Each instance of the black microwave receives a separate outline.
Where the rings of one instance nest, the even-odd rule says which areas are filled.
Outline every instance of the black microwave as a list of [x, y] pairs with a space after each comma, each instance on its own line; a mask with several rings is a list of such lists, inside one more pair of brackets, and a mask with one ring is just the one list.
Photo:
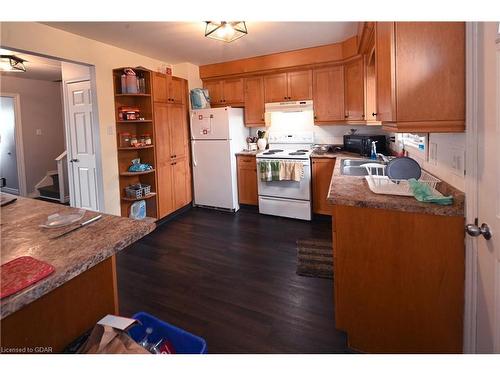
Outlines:
[[374, 140], [376, 143], [376, 148], [377, 152], [388, 156], [388, 150], [387, 139], [385, 135], [371, 135], [351, 134], [349, 135], [344, 135], [343, 140], [344, 140], [343, 149], [344, 151], [351, 152], [359, 154], [363, 156], [370, 156], [371, 152], [371, 145]]

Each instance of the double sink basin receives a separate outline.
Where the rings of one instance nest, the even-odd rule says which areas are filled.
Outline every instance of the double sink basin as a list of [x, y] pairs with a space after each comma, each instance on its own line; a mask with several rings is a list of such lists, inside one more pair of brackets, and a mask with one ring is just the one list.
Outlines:
[[365, 159], [359, 160], [361, 159], [342, 159], [341, 164], [341, 174], [351, 176], [364, 176], [368, 175], [367, 168], [360, 166], [367, 163], [371, 163], [384, 164], [384, 162], [377, 160]]

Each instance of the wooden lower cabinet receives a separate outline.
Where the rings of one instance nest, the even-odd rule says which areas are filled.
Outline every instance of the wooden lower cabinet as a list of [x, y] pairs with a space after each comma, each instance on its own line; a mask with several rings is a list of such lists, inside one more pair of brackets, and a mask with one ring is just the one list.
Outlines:
[[173, 187], [173, 205], [175, 210], [184, 206], [191, 202], [191, 186], [190, 181], [189, 166], [187, 158], [181, 158], [173, 161], [172, 169]]
[[312, 158], [312, 184], [313, 212], [317, 214], [331, 215], [332, 209], [332, 205], [327, 201], [327, 197], [329, 190], [333, 171], [335, 164], [335, 158]]
[[335, 205], [333, 209], [333, 235], [335, 316], [336, 328], [347, 333], [349, 346], [362, 352], [373, 353], [462, 353], [465, 262], [464, 233], [464, 218], [379, 209]]
[[159, 217], [162, 218], [185, 206], [190, 203], [192, 199], [191, 188], [191, 178], [188, 159], [186, 158], [172, 160], [167, 162], [159, 163], [157, 170], [157, 178], [159, 201]]
[[238, 186], [239, 204], [258, 205], [257, 176], [257, 169], [256, 160], [255, 156], [245, 156], [237, 155], [238, 175]]

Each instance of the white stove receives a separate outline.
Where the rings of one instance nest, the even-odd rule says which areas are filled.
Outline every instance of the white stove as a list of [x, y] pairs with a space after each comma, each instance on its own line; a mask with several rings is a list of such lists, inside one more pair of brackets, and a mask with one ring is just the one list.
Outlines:
[[314, 141], [313, 132], [303, 132], [299, 133], [273, 133], [269, 135], [269, 149], [256, 155], [257, 163], [273, 160], [277, 161], [296, 162], [302, 163], [304, 173], [300, 181], [283, 180], [277, 181], [261, 181], [258, 176], [259, 210], [260, 213], [306, 220], [311, 220], [311, 168], [310, 157]]

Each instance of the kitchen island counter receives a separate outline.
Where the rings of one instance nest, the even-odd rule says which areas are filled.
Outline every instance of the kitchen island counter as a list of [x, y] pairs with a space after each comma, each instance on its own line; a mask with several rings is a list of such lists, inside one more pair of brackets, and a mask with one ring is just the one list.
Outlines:
[[[152, 221], [139, 221], [111, 215], [103, 214], [101, 219], [64, 236], [52, 239], [55, 235], [71, 228], [70, 226], [57, 229], [48, 229], [38, 226], [46, 221], [48, 214], [74, 212], [78, 209], [28, 198], [18, 197], [17, 201], [1, 208], [1, 265], [22, 256], [30, 256], [50, 264], [56, 269], [51, 275], [12, 295], [1, 299], [0, 303], [3, 347], [8, 333], [8, 322], [16, 320], [16, 315], [24, 315], [38, 306], [36, 314], [43, 314], [44, 308], [53, 308], [44, 305], [44, 300], [50, 301], [51, 306], [58, 305], [56, 314], [63, 314], [68, 308], [68, 302], [76, 306], [80, 303], [85, 303], [82, 315], [95, 310], [95, 314], [103, 313], [97, 307], [101, 302], [110, 312], [118, 312], [116, 284], [116, 274], [113, 256], [128, 246], [154, 230], [157, 225]], [[95, 212], [87, 211], [83, 221], [99, 214]], [[43, 326], [43, 318], [36, 316], [39, 326]], [[78, 316], [73, 316], [74, 321], [78, 321]], [[74, 289], [72, 285], [78, 285], [78, 289]], [[62, 325], [63, 316], [59, 316]]]

